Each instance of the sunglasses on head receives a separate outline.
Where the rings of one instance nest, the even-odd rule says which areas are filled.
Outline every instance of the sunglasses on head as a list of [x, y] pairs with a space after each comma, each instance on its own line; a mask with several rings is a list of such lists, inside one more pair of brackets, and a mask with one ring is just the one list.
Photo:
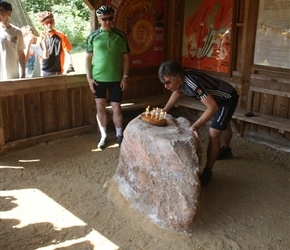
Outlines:
[[105, 22], [106, 21], [108, 20], [111, 21], [113, 20], [113, 16], [106, 18], [101, 18], [101, 20]]

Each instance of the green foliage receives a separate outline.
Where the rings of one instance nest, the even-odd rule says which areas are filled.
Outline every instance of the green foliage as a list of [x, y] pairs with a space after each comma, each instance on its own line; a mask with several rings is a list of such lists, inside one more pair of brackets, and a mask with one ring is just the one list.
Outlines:
[[26, 11], [29, 12], [37, 13], [42, 11], [45, 10], [51, 10], [52, 2], [51, 0], [22, 0], [23, 5]]
[[63, 8], [63, 6], [69, 6], [70, 8], [69, 12], [74, 16], [78, 16], [82, 18], [86, 21], [88, 21], [90, 17], [89, 9], [86, 5], [83, 0], [22, 0], [24, 7], [27, 12], [39, 13], [42, 11], [46, 10], [51, 11], [55, 9]]
[[36, 29], [38, 34], [42, 32], [43, 28], [38, 20], [38, 16], [41, 11], [48, 10], [53, 12], [55, 21], [55, 29], [63, 33], [67, 36], [73, 47], [79, 47], [84, 48], [86, 39], [90, 32], [89, 21], [90, 17], [90, 13], [88, 8], [85, 4], [83, 0], [70, 0], [72, 1], [64, 0], [22, 0], [24, 7], [28, 13]]
[[76, 15], [80, 17], [85, 21], [89, 21], [90, 19], [90, 12], [88, 7], [84, 2], [83, 0], [73, 0], [71, 1], [72, 5], [72, 9], [74, 9], [76, 14], [78, 14]]

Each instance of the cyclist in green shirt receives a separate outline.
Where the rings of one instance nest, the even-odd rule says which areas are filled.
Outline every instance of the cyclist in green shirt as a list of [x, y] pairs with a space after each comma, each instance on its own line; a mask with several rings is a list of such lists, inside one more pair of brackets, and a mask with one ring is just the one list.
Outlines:
[[101, 134], [101, 138], [98, 144], [98, 148], [104, 149], [106, 147], [107, 139], [106, 126], [107, 122], [106, 105], [106, 94], [108, 90], [110, 100], [113, 112], [113, 120], [116, 130], [116, 135], [118, 144], [121, 145], [123, 137], [123, 133], [122, 129], [123, 123], [123, 116], [121, 108], [122, 92], [126, 89], [129, 70], [129, 54], [130, 50], [128, 44], [126, 36], [123, 32], [113, 27], [114, 10], [112, 7], [102, 5], [96, 12], [101, 27], [90, 34], [87, 39], [86, 46], [86, 74], [89, 85], [95, 99], [97, 111], [97, 119]]

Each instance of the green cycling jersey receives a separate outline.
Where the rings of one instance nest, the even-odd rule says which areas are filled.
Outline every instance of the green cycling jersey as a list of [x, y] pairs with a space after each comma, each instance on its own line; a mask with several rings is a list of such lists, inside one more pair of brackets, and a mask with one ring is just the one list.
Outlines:
[[86, 53], [93, 53], [92, 66], [92, 78], [97, 81], [104, 82], [114, 82], [121, 81], [123, 75], [122, 68], [122, 59], [123, 55], [130, 52], [126, 36], [123, 32], [115, 28], [111, 28], [110, 30], [103, 30], [101, 27], [88, 36], [86, 47]]

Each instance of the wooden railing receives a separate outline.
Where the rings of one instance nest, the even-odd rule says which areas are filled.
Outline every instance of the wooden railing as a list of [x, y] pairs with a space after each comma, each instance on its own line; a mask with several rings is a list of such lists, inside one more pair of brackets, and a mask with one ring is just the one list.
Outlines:
[[[266, 117], [271, 115], [271, 119], [278, 121], [276, 122], [282, 121], [289, 126], [290, 122], [290, 75], [289, 71], [284, 73], [281, 72], [271, 75], [271, 71], [263, 72], [256, 72], [251, 74], [249, 91], [248, 92], [248, 98], [247, 110], [250, 110], [258, 114], [258, 113], [262, 114]], [[284, 128], [278, 129], [274, 127], [268, 126], [268, 121], [266, 118], [264, 124], [254, 124], [249, 126], [250, 131], [255, 131], [259, 133], [267, 134], [281, 138], [281, 137], [290, 140], [290, 132], [283, 129]]]
[[[96, 114], [95, 103], [87, 82], [86, 76], [84, 75], [72, 75], [48, 77], [44, 78], [22, 79], [12, 80], [0, 83], [0, 153], [4, 153], [13, 149], [34, 144], [40, 142], [50, 140], [61, 137], [68, 136], [88, 131], [96, 126]], [[125, 100], [135, 98], [145, 98], [162, 94], [164, 87], [160, 83], [156, 74], [151, 73], [144, 76], [130, 76], [128, 89], [124, 91], [123, 98]], [[136, 103], [136, 107], [141, 106]]]
[[91, 128], [92, 120], [92, 112], [94, 105], [94, 101], [84, 75], [76, 75], [72, 76], [62, 76], [42, 78], [13, 80], [5, 82], [0, 82], [1, 95], [0, 112], [0, 151], [4, 152], [12, 148], [29, 145], [39, 142], [56, 138], [70, 135], [86, 131]]

